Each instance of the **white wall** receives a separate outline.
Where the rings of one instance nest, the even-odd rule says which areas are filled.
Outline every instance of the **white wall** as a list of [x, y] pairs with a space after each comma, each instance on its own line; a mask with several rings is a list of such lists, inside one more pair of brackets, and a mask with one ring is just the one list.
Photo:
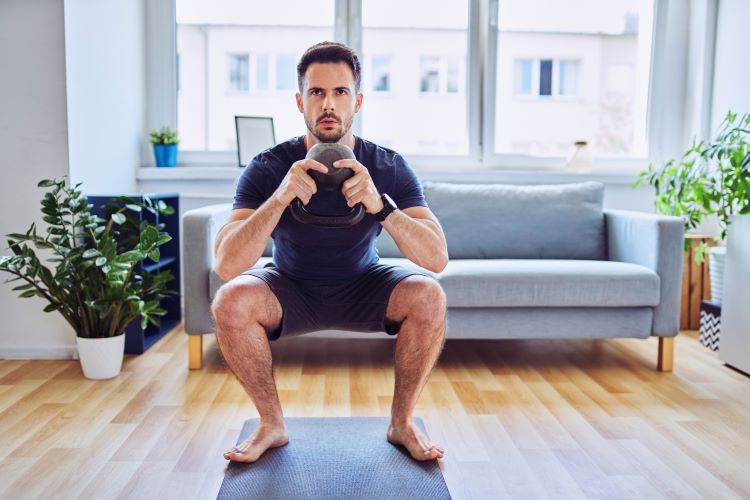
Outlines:
[[[0, 108], [0, 171], [3, 177], [0, 187], [0, 234], [26, 231], [33, 220], [40, 219], [39, 204], [43, 190], [37, 187], [38, 180], [68, 175], [68, 164], [65, 57], [63, 5], [59, 0], [3, 0], [0, 4]], [[40, 298], [18, 299], [10, 284], [0, 285], [0, 316], [2, 323], [0, 334], [0, 357], [64, 357], [72, 355], [75, 339], [72, 328], [57, 314], [42, 313], [45, 304]], [[0, 252], [7, 255], [7, 243], [3, 237]], [[2, 273], [0, 280], [4, 281], [11, 276]]]
[[748, 49], [750, 42], [747, 27], [750, 20], [750, 0], [720, 0], [718, 10], [716, 48], [714, 72], [711, 130], [714, 134], [729, 109], [741, 114], [750, 112], [750, 53]]
[[144, 162], [140, 154], [144, 141], [148, 140], [145, 129], [145, 27], [144, 8], [141, 0], [65, 0], [65, 56], [66, 60], [70, 163], [72, 182], [82, 182], [85, 194], [123, 194], [136, 192], [135, 167]]

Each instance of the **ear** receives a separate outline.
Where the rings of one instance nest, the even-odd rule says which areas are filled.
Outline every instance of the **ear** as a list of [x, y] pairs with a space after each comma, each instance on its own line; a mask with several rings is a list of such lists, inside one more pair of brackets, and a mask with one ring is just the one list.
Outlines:
[[361, 107], [363, 98], [363, 94], [361, 92], [357, 94], [356, 102], [355, 103], [355, 113], [357, 113]]
[[298, 91], [295, 95], [296, 100], [298, 109], [301, 113], [304, 113], [304, 109], [302, 100], [302, 96], [301, 95]]

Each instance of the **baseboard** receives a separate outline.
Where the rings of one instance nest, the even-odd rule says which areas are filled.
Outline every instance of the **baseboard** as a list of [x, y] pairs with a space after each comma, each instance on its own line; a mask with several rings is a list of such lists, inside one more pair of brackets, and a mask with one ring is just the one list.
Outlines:
[[78, 359], [77, 347], [74, 345], [48, 346], [36, 346], [21, 345], [17, 346], [12, 346], [0, 347], [0, 359], [68, 359]]

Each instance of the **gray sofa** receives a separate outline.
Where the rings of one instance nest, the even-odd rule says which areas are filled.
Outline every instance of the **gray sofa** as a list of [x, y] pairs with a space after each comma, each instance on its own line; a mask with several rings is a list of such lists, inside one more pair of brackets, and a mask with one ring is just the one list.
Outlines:
[[[518, 339], [549, 338], [636, 338], [659, 337], [658, 370], [672, 370], [673, 339], [679, 332], [679, 306], [683, 248], [683, 228], [681, 219], [646, 213], [602, 209], [604, 186], [596, 182], [541, 186], [447, 184], [427, 182], [423, 185], [427, 202], [440, 221], [447, 238], [450, 261], [445, 270], [438, 274], [422, 271], [435, 277], [446, 292], [448, 304], [448, 338]], [[204, 207], [186, 212], [183, 219], [183, 272], [185, 287], [185, 331], [189, 334], [190, 368], [201, 367], [202, 334], [214, 332], [209, 303], [223, 282], [212, 270], [214, 237], [232, 209], [229, 203]], [[384, 230], [376, 243], [382, 261], [410, 267], [417, 266], [402, 257], [393, 241]], [[271, 241], [264, 256], [256, 265], [260, 267], [271, 260]]]

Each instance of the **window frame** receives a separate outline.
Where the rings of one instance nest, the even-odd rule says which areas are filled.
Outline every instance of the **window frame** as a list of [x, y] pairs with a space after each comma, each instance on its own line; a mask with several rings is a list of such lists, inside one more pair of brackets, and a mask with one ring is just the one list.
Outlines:
[[[467, 155], [406, 155], [411, 165], [417, 169], [434, 170], [478, 170], [561, 171], [565, 160], [560, 157], [543, 157], [494, 153], [497, 35], [499, 0], [469, 0], [468, 53], [463, 72], [465, 88], [458, 90], [467, 101], [467, 122], [469, 138], [469, 150]], [[600, 156], [594, 157], [594, 172], [633, 173], [639, 171], [650, 161], [668, 154], [683, 137], [684, 128], [681, 124], [686, 112], [680, 108], [680, 98], [684, 98], [686, 84], [673, 65], [665, 64], [676, 52], [687, 57], [689, 37], [675, 27], [689, 15], [689, 6], [661, 0], [654, 0], [646, 113], [646, 136], [648, 152], [645, 156], [611, 158]], [[177, 126], [176, 0], [154, 0], [146, 3], [147, 87], [147, 130], [165, 125]], [[362, 26], [361, 20], [362, 0], [335, 0], [334, 39], [347, 44], [361, 54]], [[181, 166], [226, 166], [234, 163], [237, 151], [181, 151]], [[701, 114], [700, 124], [704, 130], [710, 116], [710, 110]], [[354, 120], [354, 133], [361, 134], [361, 116]], [[151, 158], [148, 147], [143, 147], [143, 158]], [[715, 33], [708, 29], [705, 35], [715, 37]], [[365, 106], [360, 114], [367, 113]]]

